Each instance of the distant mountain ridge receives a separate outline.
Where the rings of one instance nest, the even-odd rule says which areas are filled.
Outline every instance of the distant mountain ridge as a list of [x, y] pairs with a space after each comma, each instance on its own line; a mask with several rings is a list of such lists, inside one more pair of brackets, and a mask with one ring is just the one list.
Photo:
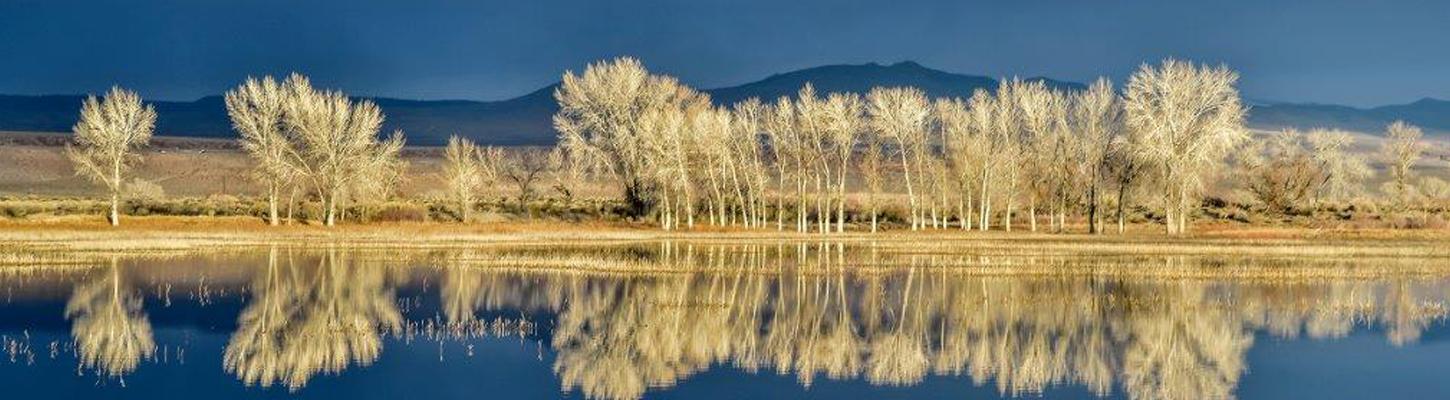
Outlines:
[[[403, 129], [410, 146], [435, 146], [445, 144], [448, 136], [457, 133], [484, 144], [501, 145], [536, 145], [553, 143], [555, 136], [550, 117], [558, 110], [552, 94], [558, 84], [553, 84], [519, 97], [498, 101], [440, 100], [411, 100], [388, 98], [368, 98], [378, 104], [386, 116], [383, 134]], [[989, 77], [945, 72], [908, 61], [887, 65], [874, 63], [851, 65], [828, 65], [773, 75], [761, 80], [736, 86], [704, 90], [718, 104], [729, 104], [753, 97], [768, 101], [784, 96], [794, 96], [805, 83], [812, 83], [819, 93], [848, 92], [863, 94], [874, 87], [909, 86], [920, 88], [932, 97], [968, 97], [977, 89], [995, 90], [1000, 81]], [[1379, 133], [1389, 122], [1400, 119], [1419, 125], [1432, 134], [1450, 134], [1450, 101], [1425, 99], [1413, 103], [1365, 109], [1344, 106], [1278, 103], [1260, 103], [1250, 109], [1250, 125], [1269, 129], [1285, 127], [1311, 128], [1324, 127]], [[0, 131], [67, 132], [74, 124], [83, 95], [31, 96], [0, 95]], [[221, 96], [207, 96], [192, 102], [153, 101], [158, 113], [157, 131], [158, 135], [218, 138], [235, 138]], [[1045, 82], [1050, 87], [1066, 90], [1081, 90], [1084, 84], [1038, 77], [1026, 80]]]
[[1314, 104], [1294, 104], [1284, 103], [1251, 107], [1249, 121], [1252, 126], [1265, 129], [1286, 128], [1332, 128], [1371, 133], [1381, 133], [1391, 123], [1400, 119], [1425, 129], [1428, 136], [1450, 137], [1450, 101], [1429, 98], [1425, 98], [1408, 104], [1382, 106], [1371, 108], [1360, 108], [1338, 105]]

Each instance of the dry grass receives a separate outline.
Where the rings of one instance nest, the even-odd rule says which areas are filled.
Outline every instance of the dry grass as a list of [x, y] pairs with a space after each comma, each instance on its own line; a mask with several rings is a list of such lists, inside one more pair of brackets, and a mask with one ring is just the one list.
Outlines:
[[[1171, 277], [1233, 276], [1272, 279], [1446, 272], [1434, 265], [1450, 265], [1450, 234], [1444, 231], [1321, 231], [1282, 228], [1246, 230], [1207, 226], [1191, 237], [1163, 237], [1151, 226], [1136, 226], [1128, 235], [1045, 234], [946, 230], [918, 232], [854, 233], [825, 236], [768, 230], [717, 229], [708, 231], [666, 232], [647, 226], [618, 223], [571, 223], [555, 222], [452, 224], [438, 223], [384, 223], [335, 227], [299, 226], [268, 227], [254, 218], [208, 217], [134, 217], [113, 229], [97, 218], [56, 217], [31, 220], [0, 220], [0, 267], [93, 264], [108, 257], [170, 257], [185, 254], [252, 251], [255, 247], [276, 245], [299, 248], [344, 248], [361, 251], [435, 250], [439, 251], [476, 250], [476, 255], [451, 261], [479, 267], [521, 270], [597, 273], [675, 273], [708, 270], [770, 273], [775, 266], [749, 267], [750, 258], [705, 262], [692, 258], [710, 253], [782, 257], [786, 248], [800, 256], [833, 259], [830, 247], [849, 253], [833, 264], [817, 262], [805, 269], [812, 273], [885, 272], [909, 265], [945, 268], [969, 275], [1114, 275]], [[685, 258], [687, 262], [639, 263], [635, 252], [619, 257], [601, 251], [622, 246], [642, 246], [650, 252]], [[1265, 268], [1261, 266], [1288, 261], [1310, 261], [1311, 268]], [[1336, 261], [1354, 263], [1325, 268], [1318, 265]]]

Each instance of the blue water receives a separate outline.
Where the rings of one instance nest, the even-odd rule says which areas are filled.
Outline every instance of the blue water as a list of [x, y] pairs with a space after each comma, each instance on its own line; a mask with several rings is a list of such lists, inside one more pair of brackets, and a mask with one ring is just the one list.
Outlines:
[[[0, 276], [1, 382], [9, 398], [604, 398], [1293, 398], [1440, 398], [1449, 393], [1450, 333], [1443, 320], [1447, 280], [1431, 275], [1306, 280], [1119, 278], [1092, 275], [1018, 277], [971, 274], [928, 259], [868, 272], [852, 271], [849, 251], [839, 270], [809, 269], [812, 255], [728, 250], [672, 257], [648, 249], [608, 250], [607, 260], [688, 266], [668, 274], [576, 273], [553, 267], [559, 260], [540, 258], [538, 271], [527, 269], [529, 252], [514, 254], [506, 269], [495, 253], [259, 251], [160, 259], [118, 257], [112, 262]], [[245, 368], [227, 360], [230, 353], [247, 353]]]

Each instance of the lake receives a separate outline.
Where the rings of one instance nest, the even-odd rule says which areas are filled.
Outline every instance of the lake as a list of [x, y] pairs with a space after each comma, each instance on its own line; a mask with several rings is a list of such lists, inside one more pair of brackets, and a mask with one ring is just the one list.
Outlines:
[[1450, 277], [1445, 258], [1393, 255], [1326, 256], [1097, 250], [1054, 247], [947, 246], [933, 243], [808, 242], [754, 243], [633, 242], [595, 245], [543, 244], [458, 248], [264, 247], [129, 254], [56, 254], [57, 262], [0, 270], [0, 337], [3, 341], [0, 378], [9, 398], [568, 398], [595, 399], [675, 398], [1431, 398], [1450, 394], [1450, 330], [1445, 323]]

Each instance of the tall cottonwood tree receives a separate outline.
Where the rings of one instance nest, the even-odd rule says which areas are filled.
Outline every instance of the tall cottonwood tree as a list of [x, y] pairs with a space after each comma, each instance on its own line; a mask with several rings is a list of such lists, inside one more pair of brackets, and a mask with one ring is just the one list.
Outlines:
[[73, 128], [75, 145], [67, 145], [66, 154], [75, 166], [76, 173], [104, 186], [109, 194], [109, 221], [112, 226], [119, 226], [120, 202], [127, 176], [133, 166], [141, 161], [138, 149], [148, 144], [154, 129], [156, 114], [152, 106], [143, 104], [140, 96], [133, 92], [117, 87], [111, 89], [102, 100], [90, 95], [83, 103], [78, 122]]
[[1396, 121], [1387, 127], [1386, 136], [1380, 147], [1380, 157], [1386, 165], [1390, 180], [1388, 186], [1390, 194], [1399, 206], [1403, 206], [1408, 203], [1414, 189], [1412, 181], [1413, 177], [1413, 165], [1418, 161], [1426, 146], [1421, 140], [1424, 132], [1419, 128], [1401, 121]]
[[921, 89], [911, 88], [875, 88], [866, 95], [867, 122], [874, 133], [893, 142], [896, 154], [904, 175], [903, 181], [906, 186], [912, 230], [918, 230], [923, 227], [921, 209], [916, 190], [920, 186], [917, 182], [921, 177], [921, 171], [915, 171], [914, 162], [922, 151], [926, 140], [930, 113], [930, 103]]
[[[785, 202], [788, 184], [792, 187], [793, 191], [799, 199], [799, 204], [795, 210], [798, 214], [804, 204], [803, 190], [800, 177], [804, 175], [804, 152], [800, 136], [796, 129], [796, 115], [794, 103], [789, 97], [781, 97], [762, 113], [762, 128], [765, 134], [772, 162], [775, 168], [775, 179], [777, 184], [775, 212], [778, 230], [784, 230], [784, 219], [787, 207]], [[804, 215], [799, 215], [798, 230], [804, 230]], [[796, 178], [791, 186], [792, 178]]]
[[403, 165], [399, 158], [404, 142], [401, 132], [396, 132], [387, 140], [378, 141], [378, 132], [383, 120], [381, 110], [371, 101], [353, 101], [340, 92], [315, 90], [307, 78], [295, 74], [286, 80], [285, 89], [288, 99], [285, 103], [283, 123], [290, 143], [287, 164], [292, 171], [308, 181], [323, 203], [324, 225], [333, 226], [336, 221], [339, 204], [348, 195], [359, 197], [384, 194], [396, 180]]
[[934, 102], [933, 113], [934, 125], [941, 143], [944, 172], [948, 182], [943, 185], [943, 192], [953, 193], [957, 199], [956, 210], [960, 229], [967, 230], [971, 228], [972, 190], [977, 167], [977, 159], [983, 156], [971, 113], [966, 102], [959, 99], [939, 99]]
[[471, 140], [455, 135], [450, 137], [444, 153], [443, 176], [450, 197], [458, 208], [460, 222], [468, 222], [471, 211], [477, 199], [477, 192], [483, 187], [484, 177], [480, 164], [480, 153], [478, 148]]
[[874, 133], [867, 133], [862, 136], [862, 142], [858, 165], [859, 173], [866, 188], [865, 208], [870, 220], [870, 232], [875, 233], [879, 228], [879, 198], [883, 191], [886, 160], [885, 145], [881, 135]]
[[642, 132], [641, 119], [645, 113], [680, 108], [687, 102], [700, 102], [702, 96], [669, 77], [652, 75], [637, 59], [625, 57], [589, 65], [582, 74], [566, 73], [554, 95], [561, 109], [553, 117], [554, 126], [559, 133], [559, 145], [565, 147], [576, 159], [597, 165], [598, 169], [614, 176], [621, 184], [625, 197], [635, 215], [642, 215], [651, 210], [656, 202], [654, 179], [650, 176], [653, 159], [643, 152], [650, 138]]
[[278, 205], [282, 190], [296, 178], [294, 169], [290, 168], [288, 156], [292, 153], [291, 144], [285, 132], [283, 115], [288, 97], [281, 84], [268, 75], [261, 79], [249, 78], [238, 87], [226, 93], [225, 104], [234, 129], [239, 132], [241, 145], [255, 163], [252, 173], [253, 179], [264, 186], [268, 203], [268, 224], [274, 226], [279, 224]]
[[1223, 163], [1227, 153], [1247, 137], [1243, 124], [1245, 112], [1235, 85], [1239, 75], [1225, 67], [1208, 67], [1169, 58], [1159, 66], [1144, 65], [1129, 78], [1125, 98], [1125, 114], [1135, 149], [1147, 167], [1156, 176], [1169, 234], [1186, 233], [1189, 216], [1212, 175]]
[[1089, 233], [1102, 233], [1101, 210], [1105, 186], [1109, 183], [1112, 148], [1125, 134], [1122, 99], [1115, 92], [1110, 81], [1104, 78], [1095, 81], [1086, 91], [1073, 95], [1070, 115], [1072, 130], [1080, 138], [1076, 149], [1079, 153], [1080, 167], [1076, 175], [1079, 189], [1085, 190]]
[[[845, 210], [849, 165], [865, 128], [862, 99], [858, 96], [853, 94], [832, 93], [827, 99], [824, 111], [827, 117], [826, 140], [831, 150], [829, 156], [835, 164], [834, 201], [836, 208], [836, 233], [844, 232], [846, 219]], [[831, 210], [827, 208], [827, 215]]]

